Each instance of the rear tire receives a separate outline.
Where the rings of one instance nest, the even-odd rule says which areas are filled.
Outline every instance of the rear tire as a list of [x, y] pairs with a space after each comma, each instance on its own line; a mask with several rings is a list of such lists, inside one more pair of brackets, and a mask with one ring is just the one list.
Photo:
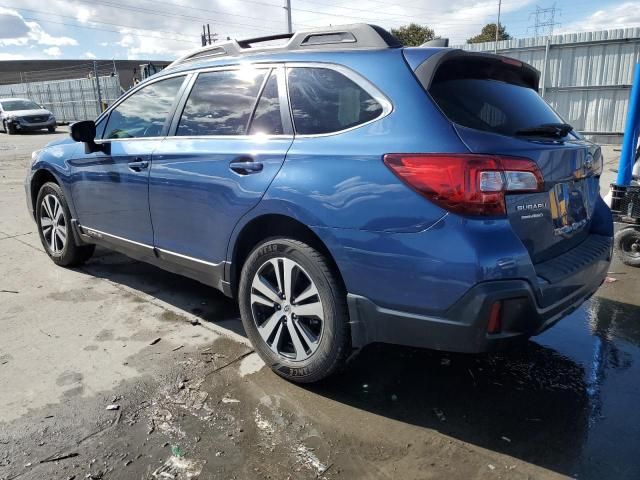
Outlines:
[[41, 187], [36, 200], [36, 220], [41, 241], [46, 252], [53, 262], [60, 266], [68, 267], [81, 265], [91, 257], [95, 249], [95, 245], [78, 245], [72, 232], [71, 215], [66, 199], [62, 190], [56, 183], [48, 182]]
[[257, 246], [250, 254], [243, 266], [240, 278], [239, 293], [239, 305], [244, 328], [257, 353], [274, 372], [288, 380], [300, 383], [310, 383], [318, 381], [334, 373], [343, 365], [351, 350], [351, 343], [345, 292], [325, 257], [307, 244], [293, 239], [278, 238], [265, 241]]
[[623, 263], [630, 266], [636, 267], [640, 267], [640, 230], [632, 227], [628, 227], [620, 230], [615, 234], [614, 241], [614, 246], [617, 253]]

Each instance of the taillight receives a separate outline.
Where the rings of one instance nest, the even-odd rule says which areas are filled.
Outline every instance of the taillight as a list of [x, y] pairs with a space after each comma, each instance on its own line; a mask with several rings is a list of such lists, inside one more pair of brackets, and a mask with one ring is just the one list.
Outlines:
[[456, 213], [479, 216], [506, 214], [505, 193], [543, 191], [543, 178], [536, 164], [528, 159], [493, 155], [469, 154], [386, 154], [383, 162], [402, 180], [412, 188], [441, 207]]

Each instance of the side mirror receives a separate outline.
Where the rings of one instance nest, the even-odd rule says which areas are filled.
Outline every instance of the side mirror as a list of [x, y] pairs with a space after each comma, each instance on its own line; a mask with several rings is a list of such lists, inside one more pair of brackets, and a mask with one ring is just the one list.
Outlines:
[[101, 151], [108, 153], [109, 144], [99, 144], [95, 143], [96, 129], [95, 121], [90, 120], [73, 123], [70, 127], [70, 135], [73, 140], [77, 142], [83, 142], [85, 145], [85, 154]]

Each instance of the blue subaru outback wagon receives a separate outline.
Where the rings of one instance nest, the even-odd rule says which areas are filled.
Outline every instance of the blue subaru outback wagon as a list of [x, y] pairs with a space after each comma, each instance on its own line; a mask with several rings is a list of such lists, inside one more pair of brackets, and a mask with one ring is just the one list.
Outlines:
[[510, 58], [446, 48], [406, 48], [380, 27], [357, 24], [208, 46], [181, 58], [122, 97], [95, 121], [78, 122], [71, 127], [71, 140], [54, 142], [34, 154], [25, 192], [46, 252], [57, 265], [72, 266], [87, 261], [98, 244], [210, 285], [237, 299], [246, 333], [262, 358], [280, 375], [298, 382], [314, 382], [337, 370], [353, 352], [374, 341], [460, 352], [482, 352], [505, 347], [542, 331], [580, 306], [602, 284], [611, 258], [612, 219], [598, 192], [602, 161], [600, 148], [580, 137], [537, 94], [539, 75], [533, 67]]

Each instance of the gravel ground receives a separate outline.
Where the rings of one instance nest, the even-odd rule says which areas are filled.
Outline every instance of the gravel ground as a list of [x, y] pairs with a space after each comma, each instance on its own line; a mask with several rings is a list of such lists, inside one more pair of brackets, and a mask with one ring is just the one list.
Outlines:
[[[301, 387], [283, 381], [264, 366], [245, 339], [235, 303], [210, 288], [102, 249], [81, 269], [60, 269], [47, 259], [26, 208], [22, 184], [32, 151], [61, 134], [0, 135], [0, 386], [0, 479], [185, 479], [440, 478], [457, 479], [640, 478], [637, 443], [640, 433], [640, 315], [638, 289], [639, 272], [614, 262], [611, 275], [617, 281], [605, 284], [594, 298], [560, 324], [516, 351], [482, 356], [450, 355], [424, 350], [375, 345], [366, 349], [342, 374], [315, 386]], [[618, 153], [607, 147], [604, 184], [609, 183]]]

